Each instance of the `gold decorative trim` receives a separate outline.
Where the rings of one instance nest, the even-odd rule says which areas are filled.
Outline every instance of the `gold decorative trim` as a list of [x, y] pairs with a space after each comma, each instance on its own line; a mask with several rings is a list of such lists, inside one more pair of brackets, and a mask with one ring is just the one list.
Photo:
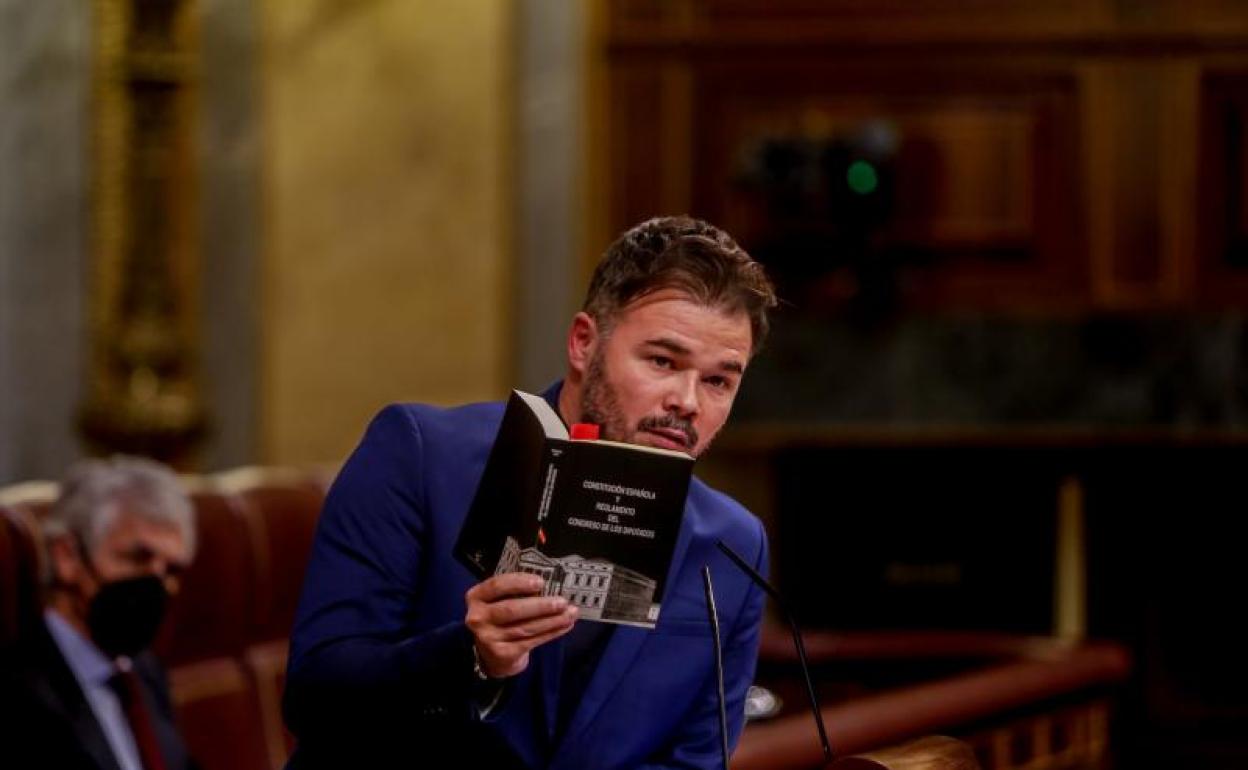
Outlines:
[[206, 422], [195, 375], [194, 292], [198, 267], [194, 221], [193, 144], [193, 3], [188, 0], [166, 0], [162, 2], [97, 0], [94, 62], [93, 201], [92, 351], [87, 400], [79, 412], [80, 428], [93, 450], [148, 455], [184, 467], [204, 431]]

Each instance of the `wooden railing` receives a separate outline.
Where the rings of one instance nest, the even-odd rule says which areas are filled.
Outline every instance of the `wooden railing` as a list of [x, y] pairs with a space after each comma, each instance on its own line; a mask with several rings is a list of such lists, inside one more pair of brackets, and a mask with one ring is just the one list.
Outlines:
[[[1130, 658], [1120, 645], [1104, 642], [1078, 642], [997, 634], [918, 632], [807, 634], [807, 651], [816, 669], [834, 664], [852, 670], [857, 666], [912, 666], [918, 661], [962, 660], [961, 672], [845, 698], [824, 704], [822, 714], [833, 749], [842, 758], [830, 766], [843, 770], [872, 767], [911, 768], [976, 767], [959, 758], [969, 752], [986, 768], [1095, 768], [1107, 765], [1110, 754], [1108, 730], [1115, 688], [1128, 677]], [[732, 762], [735, 770], [801, 770], [823, 766], [822, 755], [810, 713], [791, 703], [787, 715], [748, 725]], [[780, 631], [768, 628], [762, 647], [763, 660], [782, 663], [793, 660]], [[958, 739], [939, 739], [936, 734], [950, 734]]]

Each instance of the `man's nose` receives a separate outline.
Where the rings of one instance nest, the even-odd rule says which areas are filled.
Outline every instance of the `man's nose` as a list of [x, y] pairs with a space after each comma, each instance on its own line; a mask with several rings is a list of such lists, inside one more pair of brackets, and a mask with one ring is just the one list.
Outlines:
[[170, 563], [160, 559], [157, 559], [152, 562], [150, 574], [159, 578], [162, 582], [166, 590], [171, 596], [177, 594], [180, 589], [181, 582], [179, 570]]
[[165, 588], [170, 596], [174, 596], [178, 594], [180, 590], [181, 582], [179, 575], [169, 574], [165, 574], [161, 576]]
[[688, 419], [697, 414], [699, 410], [698, 392], [697, 388], [698, 380], [696, 372], [685, 372], [678, 376], [671, 378], [671, 385], [664, 406], [666, 410], [677, 413], [681, 417]]

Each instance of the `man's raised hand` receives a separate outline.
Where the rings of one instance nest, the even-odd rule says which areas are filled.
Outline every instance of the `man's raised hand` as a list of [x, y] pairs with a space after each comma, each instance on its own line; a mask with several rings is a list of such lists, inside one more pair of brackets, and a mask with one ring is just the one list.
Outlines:
[[494, 576], [474, 586], [465, 595], [467, 608], [465, 623], [474, 636], [478, 658], [483, 671], [492, 678], [502, 678], [519, 674], [527, 667], [531, 650], [568, 632], [574, 625], [578, 610], [563, 597], [540, 596], [544, 582], [540, 576], [523, 573], [508, 573]]

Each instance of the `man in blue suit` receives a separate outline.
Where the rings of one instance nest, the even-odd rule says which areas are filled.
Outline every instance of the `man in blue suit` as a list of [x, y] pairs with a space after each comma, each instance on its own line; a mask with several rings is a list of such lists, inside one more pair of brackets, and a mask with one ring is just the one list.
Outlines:
[[[490, 402], [445, 410], [423, 405], [393, 405], [380, 412], [335, 481], [322, 512], [292, 638], [283, 710], [298, 743], [290, 768], [366, 766], [532, 768], [711, 768], [721, 764], [714, 656], [700, 572], [704, 564], [713, 570], [723, 643], [730, 744], [735, 745], [744, 722], [744, 696], [753, 676], [764, 597], [714, 546], [720, 539], [765, 572], [768, 546], [760, 522], [730, 498], [693, 479], [655, 630], [576, 621], [576, 609], [560, 597], [541, 597], [539, 577], [515, 573], [478, 581], [451, 554], [500, 422], [504, 405]], [[725, 422], [749, 361], [765, 336], [775, 293], [760, 267], [726, 233], [688, 216], [644, 221], [609, 246], [568, 334], [568, 375], [544, 394], [566, 422], [596, 422], [604, 438], [701, 454]]]

